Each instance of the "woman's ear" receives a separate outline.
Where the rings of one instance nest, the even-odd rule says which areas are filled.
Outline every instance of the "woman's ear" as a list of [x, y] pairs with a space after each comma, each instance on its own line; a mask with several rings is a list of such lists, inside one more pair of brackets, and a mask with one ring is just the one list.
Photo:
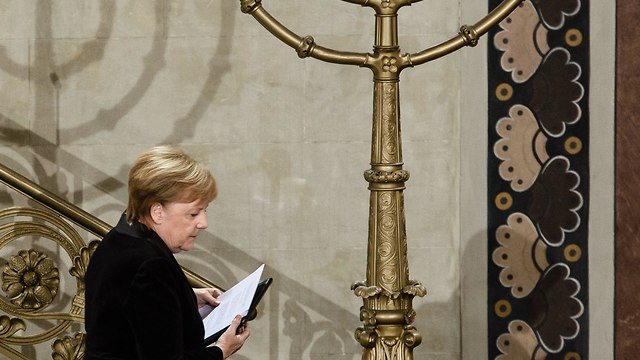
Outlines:
[[150, 212], [151, 218], [154, 223], [158, 224], [162, 222], [164, 210], [162, 204], [158, 203], [153, 203], [150, 208]]

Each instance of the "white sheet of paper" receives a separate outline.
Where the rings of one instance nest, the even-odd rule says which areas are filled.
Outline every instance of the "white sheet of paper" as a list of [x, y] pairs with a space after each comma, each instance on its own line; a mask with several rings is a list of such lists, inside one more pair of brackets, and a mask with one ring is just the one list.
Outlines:
[[202, 316], [205, 329], [205, 339], [231, 324], [233, 318], [237, 315], [246, 316], [248, 312], [262, 274], [265, 265], [263, 264], [255, 270], [255, 271], [222, 294], [217, 298], [221, 303], [215, 308], [207, 305], [199, 309], [201, 317]]

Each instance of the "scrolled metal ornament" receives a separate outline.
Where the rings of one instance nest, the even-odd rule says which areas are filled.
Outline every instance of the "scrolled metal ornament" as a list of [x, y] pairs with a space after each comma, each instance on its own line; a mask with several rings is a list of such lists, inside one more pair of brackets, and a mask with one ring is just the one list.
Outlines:
[[378, 335], [373, 328], [368, 329], [362, 328], [364, 327], [360, 327], [355, 330], [355, 338], [362, 347], [367, 348], [371, 348], [375, 346], [378, 336]]
[[409, 325], [405, 327], [405, 330], [403, 334], [403, 339], [404, 343], [407, 347], [412, 348], [417, 347], [422, 341], [422, 337], [421, 335], [414, 326]]
[[78, 281], [79, 290], [84, 291], [84, 279], [88, 264], [90, 259], [98, 245], [101, 241], [94, 240], [80, 250], [80, 255], [76, 256], [73, 260], [73, 265], [70, 270], [70, 274], [75, 277]]
[[73, 337], [69, 336], [65, 336], [64, 338], [55, 340], [52, 345], [52, 360], [80, 360], [84, 358], [85, 352], [85, 339], [86, 335], [83, 333], [76, 333]]
[[[78, 232], [72, 225], [55, 213], [46, 209], [16, 207], [0, 210], [0, 249], [10, 249], [15, 252], [8, 256], [4, 264], [0, 263], [1, 288], [4, 293], [0, 300], [0, 311], [17, 318], [13, 322], [14, 329], [29, 329], [22, 334], [16, 330], [3, 335], [0, 342], [0, 354], [12, 359], [26, 359], [16, 348], [23, 346], [34, 346], [52, 341], [63, 335], [73, 324], [82, 324], [84, 320], [82, 312], [84, 308], [84, 273], [92, 250], [81, 251], [87, 245]], [[34, 240], [38, 242], [39, 249], [20, 249], [20, 247], [32, 244]], [[73, 281], [65, 281], [65, 290], [59, 286], [63, 280], [72, 279], [72, 275], [76, 280], [77, 288], [72, 288]], [[52, 246], [61, 251], [49, 253], [44, 250]], [[65, 255], [71, 261], [72, 267], [67, 269]], [[65, 271], [60, 270], [58, 265], [65, 265]]]
[[25, 322], [21, 319], [17, 318], [11, 318], [3, 314], [0, 318], [0, 338], [6, 338], [12, 336], [19, 331], [24, 331], [26, 328]]
[[426, 287], [419, 282], [415, 280], [410, 280], [408, 285], [403, 288], [403, 293], [408, 294], [414, 296], [424, 297], [427, 293], [427, 291]]
[[358, 296], [364, 298], [364, 299], [372, 297], [381, 293], [382, 289], [377, 286], [367, 286], [365, 282], [361, 281], [354, 283], [351, 287], [351, 289], [357, 297]]
[[376, 316], [376, 312], [373, 310], [363, 307], [361, 307], [360, 312], [360, 319], [366, 327], [367, 326], [375, 326], [377, 322]]

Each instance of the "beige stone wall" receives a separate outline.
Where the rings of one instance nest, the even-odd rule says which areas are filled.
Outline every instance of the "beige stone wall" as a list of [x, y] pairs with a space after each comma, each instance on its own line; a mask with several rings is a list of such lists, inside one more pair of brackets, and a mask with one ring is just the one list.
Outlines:
[[[372, 101], [372, 75], [368, 70], [299, 59], [293, 50], [278, 41], [249, 16], [241, 13], [238, 0], [150, 1], [43, 1], [0, 1], [0, 112], [3, 134], [0, 151], [1, 161], [113, 225], [126, 202], [126, 176], [129, 165], [142, 150], [159, 143], [176, 143], [209, 165], [219, 181], [220, 196], [209, 208], [210, 228], [192, 252], [178, 255], [181, 263], [222, 286], [229, 286], [263, 262], [267, 264], [266, 273], [277, 279], [242, 354], [245, 358], [296, 359], [360, 359], [361, 349], [353, 338], [362, 301], [349, 291], [350, 284], [365, 277], [368, 201], [368, 189], [361, 173], [369, 167]], [[402, 73], [401, 92], [405, 168], [412, 173], [405, 195], [411, 278], [421, 280], [429, 290], [428, 296], [413, 301], [418, 313], [416, 325], [426, 340], [415, 352], [416, 358], [459, 359], [458, 220], [460, 83], [459, 54]], [[336, 1], [263, 1], [265, 8], [295, 33], [314, 36], [318, 44], [340, 50], [370, 52], [373, 44], [374, 15], [370, 9]], [[403, 51], [416, 52], [456, 34], [459, 24], [457, 2], [424, 3], [400, 11], [400, 41]]]
[[[193, 251], [179, 255], [180, 263], [222, 286], [229, 286], [264, 262], [275, 282], [239, 358], [264, 359], [360, 359], [361, 349], [353, 338], [362, 301], [349, 291], [350, 284], [365, 277], [368, 204], [368, 189], [361, 173], [369, 167], [372, 101], [372, 75], [365, 69], [299, 59], [294, 50], [279, 42], [250, 16], [241, 13], [238, 0], [100, 0], [0, 1], [0, 161], [113, 225], [125, 205], [127, 167], [142, 150], [159, 143], [177, 144], [210, 166], [219, 183], [220, 196], [209, 208], [210, 227]], [[485, 189], [465, 187], [471, 179], [484, 181], [484, 144], [475, 131], [485, 132], [475, 116], [485, 116], [484, 44], [477, 48], [465, 49], [442, 59], [403, 72], [401, 79], [401, 112], [405, 168], [412, 173], [405, 192], [410, 278], [419, 280], [428, 288], [428, 296], [413, 300], [418, 314], [415, 324], [425, 340], [415, 351], [415, 359], [461, 359], [461, 311], [467, 324], [482, 333], [485, 299], [461, 301], [461, 277], [472, 295], [482, 294], [482, 258], [474, 255], [474, 238], [482, 239]], [[370, 52], [373, 44], [374, 19], [372, 10], [337, 0], [263, 0], [264, 8], [299, 35], [313, 35], [319, 45], [340, 50]], [[470, 8], [451, 1], [422, 1], [400, 11], [400, 44], [403, 52], [417, 52], [455, 35], [462, 23], [475, 23], [486, 11], [486, 5], [468, 0]], [[481, 347], [486, 338], [469, 333], [467, 339]], [[461, 259], [480, 261], [474, 266], [460, 266]], [[3, 200], [2, 207], [20, 202], [17, 197]], [[461, 123], [472, 126], [461, 133]], [[472, 155], [461, 161], [461, 152]]]

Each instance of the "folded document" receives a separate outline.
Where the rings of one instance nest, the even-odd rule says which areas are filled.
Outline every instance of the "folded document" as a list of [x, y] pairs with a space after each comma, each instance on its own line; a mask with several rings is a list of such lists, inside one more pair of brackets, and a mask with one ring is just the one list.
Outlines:
[[272, 278], [260, 281], [265, 265], [263, 264], [251, 274], [226, 291], [217, 298], [220, 302], [219, 306], [214, 307], [206, 305], [199, 309], [205, 329], [205, 344], [208, 345], [216, 341], [229, 326], [236, 315], [243, 315], [243, 322], [254, 319], [256, 315], [256, 308], [264, 294], [272, 282]]

